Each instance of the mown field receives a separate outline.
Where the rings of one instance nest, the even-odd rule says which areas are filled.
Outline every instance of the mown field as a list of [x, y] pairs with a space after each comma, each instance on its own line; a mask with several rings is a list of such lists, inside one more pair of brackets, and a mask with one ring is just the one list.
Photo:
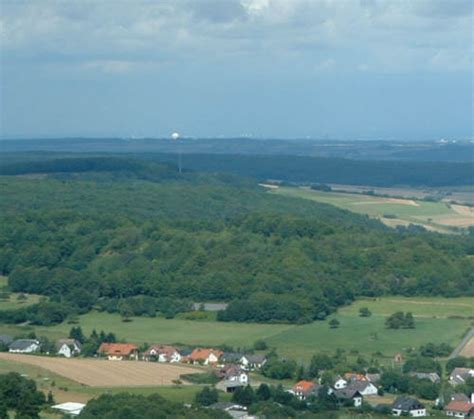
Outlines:
[[315, 191], [308, 188], [282, 187], [269, 190], [269, 193], [285, 196], [301, 198], [329, 204], [354, 212], [380, 219], [389, 226], [406, 225], [410, 223], [421, 224], [429, 229], [448, 233], [454, 226], [464, 228], [474, 225], [474, 211], [468, 207], [459, 205], [452, 206], [445, 201], [431, 202], [420, 200], [381, 197], [377, 196], [339, 192], [329, 192]]
[[[155, 318], [135, 318], [130, 322], [122, 322], [119, 315], [94, 312], [79, 317], [79, 323], [87, 335], [94, 329], [117, 333], [118, 338], [139, 344], [146, 343], [177, 343], [193, 345], [209, 346], [226, 344], [238, 348], [250, 347], [258, 339], [262, 339], [284, 356], [301, 361], [308, 361], [315, 352], [333, 352], [339, 348], [368, 356], [378, 352], [388, 359], [395, 353], [430, 342], [439, 343], [445, 342], [454, 346], [460, 342], [464, 334], [474, 323], [474, 298], [465, 297], [449, 299], [440, 297], [426, 298], [406, 298], [393, 297], [359, 300], [349, 306], [341, 308], [333, 317], [340, 321], [340, 328], [330, 329], [327, 321], [315, 322], [303, 325], [285, 324], [258, 324]], [[0, 325], [0, 333], [19, 334], [34, 330], [38, 336], [45, 336], [54, 339], [66, 336], [72, 325], [64, 323], [51, 327], [25, 327]], [[412, 330], [387, 330], [384, 324], [386, 317], [396, 311], [409, 311], [414, 314], [416, 321], [416, 328]], [[372, 314], [370, 318], [360, 318], [358, 312], [360, 307], [368, 307]]]

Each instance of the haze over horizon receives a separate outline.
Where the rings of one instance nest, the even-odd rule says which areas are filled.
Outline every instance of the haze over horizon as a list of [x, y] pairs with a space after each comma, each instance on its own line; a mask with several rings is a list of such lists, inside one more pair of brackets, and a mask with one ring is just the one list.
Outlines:
[[404, 140], [473, 139], [473, 2], [469, 0], [394, 1], [382, 0], [339, 1], [321, 0], [199, 0], [122, 1], [44, 2], [0, 0], [1, 89], [0, 136], [4, 138], [29, 137], [168, 137], [173, 130], [190, 137], [237, 137], [245, 135], [261, 138], [316, 138]]

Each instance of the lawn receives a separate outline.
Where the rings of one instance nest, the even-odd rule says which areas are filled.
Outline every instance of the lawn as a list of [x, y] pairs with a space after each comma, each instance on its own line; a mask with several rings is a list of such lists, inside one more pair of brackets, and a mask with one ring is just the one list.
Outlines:
[[[225, 344], [238, 348], [249, 347], [258, 339], [263, 339], [271, 346], [276, 348], [281, 355], [307, 362], [315, 352], [332, 352], [339, 348], [356, 351], [369, 356], [378, 351], [387, 356], [411, 347], [416, 347], [428, 342], [440, 343], [445, 342], [455, 346], [461, 339], [466, 330], [472, 326], [474, 313], [474, 298], [463, 297], [450, 299], [438, 297], [428, 298], [408, 298], [393, 296], [374, 299], [362, 299], [349, 306], [341, 308], [334, 316], [342, 323], [338, 329], [330, 329], [327, 321], [303, 325], [227, 323], [210, 321], [194, 321], [179, 319], [149, 318], [134, 318], [132, 322], [123, 323], [119, 315], [93, 312], [80, 317], [79, 321], [85, 333], [89, 335], [93, 328], [115, 333], [119, 338], [136, 343], [177, 343], [206, 346]], [[46, 336], [54, 339], [66, 336], [72, 325], [65, 323], [51, 327], [25, 327], [0, 325], [0, 333], [16, 334], [35, 330], [38, 336]], [[384, 325], [385, 317], [397, 311], [409, 311], [414, 314], [417, 327], [413, 330], [387, 330]], [[368, 319], [359, 317], [358, 312], [360, 307], [368, 307], [372, 314]]]
[[368, 195], [337, 192], [329, 192], [315, 191], [308, 188], [284, 187], [270, 190], [269, 193], [292, 197], [307, 199], [330, 204], [354, 212], [362, 214], [366, 214], [372, 217], [381, 218], [385, 215], [389, 214], [397, 220], [407, 222], [418, 223], [433, 227], [445, 229], [451, 225], [455, 226], [461, 219], [467, 222], [464, 217], [455, 211], [445, 202], [430, 202], [421, 200], [399, 199], [390, 198]]
[[0, 299], [0, 310], [7, 310], [20, 308], [34, 304], [38, 303], [41, 297], [41, 296], [34, 294], [22, 294], [26, 298], [24, 299], [18, 299], [18, 296], [21, 295], [20, 293], [11, 293], [8, 299]]

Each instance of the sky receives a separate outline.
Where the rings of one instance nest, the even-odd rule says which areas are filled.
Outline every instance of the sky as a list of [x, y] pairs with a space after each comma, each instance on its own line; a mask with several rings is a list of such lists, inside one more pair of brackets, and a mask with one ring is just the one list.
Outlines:
[[473, 0], [160, 0], [152, 1], [68, 0], [60, 1], [38, 0], [0, 0], [0, 136], [4, 138], [65, 137], [83, 136], [166, 137], [176, 130], [183, 136], [204, 137], [314, 138], [406, 140], [473, 139]]

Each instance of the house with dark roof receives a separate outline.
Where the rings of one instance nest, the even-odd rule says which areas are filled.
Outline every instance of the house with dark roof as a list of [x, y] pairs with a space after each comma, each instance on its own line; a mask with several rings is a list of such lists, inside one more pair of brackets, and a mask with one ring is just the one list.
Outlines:
[[219, 370], [218, 375], [222, 379], [230, 381], [238, 381], [244, 384], [249, 384], [249, 376], [247, 372], [239, 365], [233, 364], [229, 364], [224, 366]]
[[368, 381], [352, 381], [347, 385], [346, 389], [355, 390], [359, 392], [362, 396], [368, 396], [377, 395], [378, 393], [378, 388], [372, 383]]
[[474, 377], [474, 369], [466, 368], [454, 368], [449, 377], [449, 383], [454, 386], [459, 385], [465, 384], [467, 379], [471, 377]]
[[362, 405], [363, 397], [359, 391], [353, 388], [345, 387], [347, 388], [335, 390], [331, 393], [342, 403], [346, 403], [350, 400], [354, 407], [359, 407]]
[[401, 416], [422, 417], [427, 416], [426, 409], [424, 405], [416, 399], [411, 397], [401, 396], [396, 399], [392, 405], [392, 415], [397, 416]]
[[57, 355], [63, 356], [67, 358], [71, 358], [72, 357], [80, 354], [81, 350], [81, 343], [74, 339], [67, 338], [69, 339], [60, 339], [55, 343], [56, 351]]
[[434, 372], [427, 373], [421, 372], [412, 372], [408, 375], [419, 379], [425, 379], [430, 381], [435, 384], [440, 383], [441, 379], [438, 373]]
[[240, 362], [240, 363], [244, 369], [249, 370], [254, 370], [259, 369], [266, 363], [266, 359], [265, 355], [251, 354], [246, 354], [241, 357]]
[[2, 344], [8, 347], [13, 341], [13, 337], [9, 335], [0, 335], [0, 344]]
[[39, 351], [40, 347], [40, 343], [38, 340], [30, 339], [20, 339], [13, 341], [9, 346], [9, 352], [16, 353], [34, 353]]
[[220, 359], [220, 362], [223, 363], [229, 363], [233, 364], [240, 363], [240, 361], [243, 355], [242, 353], [230, 352], [224, 352]]

